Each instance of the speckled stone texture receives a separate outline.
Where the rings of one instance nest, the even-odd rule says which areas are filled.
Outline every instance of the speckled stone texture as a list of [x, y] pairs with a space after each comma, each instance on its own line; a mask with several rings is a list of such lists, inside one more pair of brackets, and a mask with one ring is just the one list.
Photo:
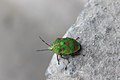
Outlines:
[[[62, 59], [60, 56], [60, 65], [57, 64], [57, 59], [56, 55], [54, 55], [45, 74], [46, 76], [46, 80], [120, 80], [120, 0], [88, 0], [90, 1], [86, 4], [84, 9], [80, 14], [77, 19], [77, 20], [73, 26], [71, 26], [64, 36], [65, 37], [70, 37], [75, 38], [79, 36], [81, 38], [77, 41], [81, 44], [82, 48], [80, 52], [80, 55], [73, 58], [74, 57], [70, 57], [70, 63], [71, 64], [67, 65], [67, 61], [68, 60]], [[67, 66], [67, 70], [65, 70], [65, 68], [66, 64]]]

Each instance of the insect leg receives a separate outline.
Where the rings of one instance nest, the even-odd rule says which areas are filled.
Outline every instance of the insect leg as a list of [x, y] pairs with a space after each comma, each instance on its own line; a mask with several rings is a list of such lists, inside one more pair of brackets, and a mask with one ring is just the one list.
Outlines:
[[68, 63], [65, 68], [65, 70], [67, 70], [67, 66], [70, 62], [69, 59], [70, 55], [66, 56], [68, 57], [63, 57], [63, 55], [59, 55], [62, 56], [60, 57], [67, 60], [68, 62]]
[[67, 70], [67, 65], [70, 63], [69, 59], [70, 55], [69, 54], [67, 58], [66, 58], [68, 62], [68, 64], [66, 65], [65, 70]]
[[78, 37], [74, 40], [78, 40], [80, 38]]
[[64, 57], [61, 55], [60, 54], [61, 58], [62, 58], [67, 60], [68, 62], [69, 63], [70, 63], [69, 58], [70, 57]]
[[61, 55], [60, 54], [61, 58], [66, 59], [66, 58]]
[[58, 56], [57, 54], [58, 65], [60, 64], [59, 61]]
[[50, 44], [49, 44], [39, 36], [39, 37], [46, 45], [50, 46]]
[[60, 54], [61, 58], [62, 58], [67, 60], [68, 62], [68, 63], [65, 68], [66, 71], [67, 69], [67, 65], [70, 63], [69, 58], [69, 54], [68, 57], [64, 57], [61, 55]]

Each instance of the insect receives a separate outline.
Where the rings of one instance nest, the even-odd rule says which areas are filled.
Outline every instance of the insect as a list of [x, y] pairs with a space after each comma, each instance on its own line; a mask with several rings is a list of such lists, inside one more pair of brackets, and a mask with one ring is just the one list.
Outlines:
[[[45, 44], [49, 46], [48, 49], [36, 50], [39, 51], [47, 51], [48, 50], [53, 52], [57, 54], [57, 58], [58, 64], [60, 64], [59, 61], [60, 61], [58, 57], [60, 54], [61, 58], [68, 60], [68, 65], [70, 63], [69, 59], [69, 56], [74, 56], [79, 54], [75, 54], [81, 49], [81, 46], [79, 42], [78, 44], [77, 40], [80, 38], [78, 37], [75, 39], [67, 37], [65, 38], [58, 38], [51, 44], [49, 44], [45, 41], [39, 36], [39, 37]], [[66, 57], [67, 55], [68, 57]]]

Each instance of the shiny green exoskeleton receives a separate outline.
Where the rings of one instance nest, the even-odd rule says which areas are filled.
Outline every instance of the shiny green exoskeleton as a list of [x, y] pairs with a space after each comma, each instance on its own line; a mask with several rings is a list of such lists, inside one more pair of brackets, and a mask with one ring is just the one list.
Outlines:
[[38, 50], [36, 51], [46, 51], [47, 50], [52, 51], [57, 54], [58, 65], [59, 63], [58, 55], [59, 55], [63, 58], [68, 60], [69, 64], [70, 62], [68, 59], [70, 57], [62, 57], [65, 56], [71, 56], [69, 55], [73, 56], [77, 54], [74, 54], [79, 51], [81, 48], [80, 44], [77, 42], [77, 39], [79, 39], [79, 37], [75, 39], [71, 38], [66, 37], [68, 38], [57, 38], [51, 45], [47, 43], [40, 37], [39, 37], [43, 42], [49, 46], [48, 49]]
[[69, 38], [57, 38], [49, 48], [49, 50], [54, 52], [58, 55], [71, 55], [78, 51], [79, 49], [80, 51], [80, 45], [75, 39]]

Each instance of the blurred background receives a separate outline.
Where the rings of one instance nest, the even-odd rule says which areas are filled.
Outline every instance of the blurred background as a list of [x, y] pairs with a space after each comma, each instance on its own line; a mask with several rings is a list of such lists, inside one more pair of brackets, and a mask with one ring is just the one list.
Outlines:
[[48, 51], [44, 52], [37, 52], [34, 50], [39, 49], [47, 48], [49, 46], [47, 46], [37, 37], [40, 36], [49, 43], [51, 43], [58, 37], [62, 37], [71, 25], [76, 21], [77, 17], [82, 9], [87, 0], [0, 0], [0, 80], [45, 80], [45, 78], [44, 74], [49, 64], [50, 60], [52, 57], [53, 53]]

